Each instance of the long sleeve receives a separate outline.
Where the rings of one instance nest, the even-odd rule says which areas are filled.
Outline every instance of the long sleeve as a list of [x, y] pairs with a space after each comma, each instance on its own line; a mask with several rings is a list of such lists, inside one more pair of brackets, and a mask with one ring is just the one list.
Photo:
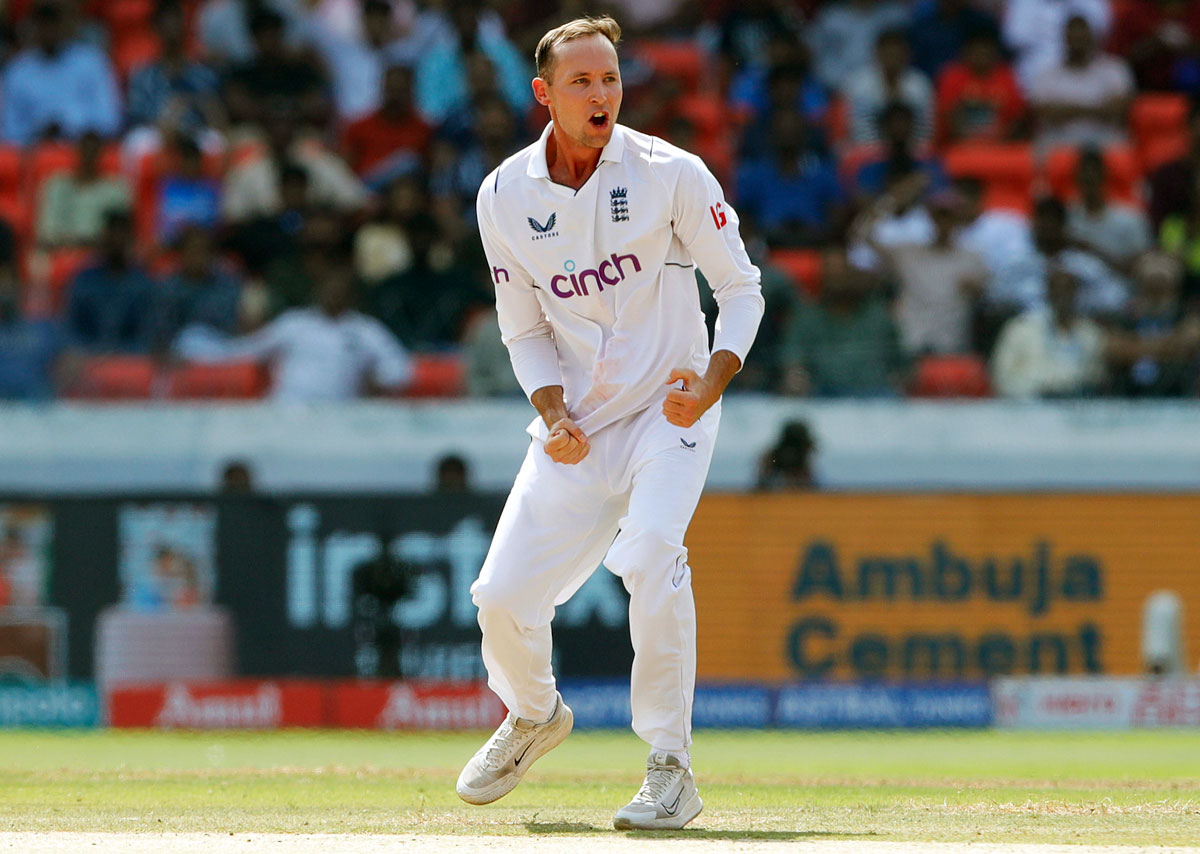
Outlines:
[[533, 279], [521, 266], [501, 240], [495, 227], [492, 207], [495, 195], [486, 180], [477, 199], [477, 215], [482, 243], [488, 262], [489, 272], [495, 287], [497, 312], [502, 341], [508, 349], [515, 375], [527, 397], [543, 387], [563, 384], [552, 328], [538, 300]]
[[673, 217], [675, 232], [708, 281], [719, 308], [712, 351], [729, 350], [743, 363], [752, 345], [765, 309], [760, 283], [760, 272], [750, 260], [738, 230], [738, 218], [733, 208], [726, 200], [718, 182], [698, 158], [687, 158], [675, 186]]

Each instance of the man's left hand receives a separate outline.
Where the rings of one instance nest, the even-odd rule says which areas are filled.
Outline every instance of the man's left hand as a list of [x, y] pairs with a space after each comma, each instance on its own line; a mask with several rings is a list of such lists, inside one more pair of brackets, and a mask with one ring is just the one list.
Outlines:
[[674, 369], [666, 382], [669, 386], [682, 381], [683, 388], [672, 388], [668, 393], [663, 405], [663, 411], [668, 422], [674, 425], [686, 428], [690, 427], [712, 406], [719, 394], [714, 395], [707, 382], [690, 369]]

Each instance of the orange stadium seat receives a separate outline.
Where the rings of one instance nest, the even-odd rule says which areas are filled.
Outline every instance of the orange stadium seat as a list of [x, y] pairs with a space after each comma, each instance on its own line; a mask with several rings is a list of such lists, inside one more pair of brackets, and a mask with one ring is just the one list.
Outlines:
[[[1137, 159], [1131, 148], [1124, 146], [1111, 146], [1104, 151], [1104, 159], [1107, 171], [1106, 188], [1110, 196], [1116, 200], [1128, 204], [1140, 205], [1142, 201], [1140, 189], [1141, 173]], [[1069, 200], [1076, 198], [1075, 174], [1078, 158], [1078, 149], [1071, 147], [1061, 147], [1050, 151], [1045, 163], [1045, 176], [1050, 192], [1060, 199]]]
[[945, 153], [944, 162], [947, 172], [953, 177], [973, 177], [985, 182], [985, 206], [991, 208], [1006, 208], [1026, 212], [1032, 208], [1033, 184], [1036, 175], [1032, 148], [1029, 144], [972, 142], [952, 146]]
[[981, 357], [973, 354], [956, 354], [952, 355], [933, 355], [922, 358], [917, 366], [914, 382], [910, 393], [912, 397], [931, 398], [954, 398], [958, 397], [975, 398], [991, 396], [990, 380], [986, 366]]
[[174, 400], [195, 400], [202, 399], [221, 400], [262, 398], [269, 385], [269, 377], [265, 368], [256, 362], [231, 362], [212, 364], [187, 364], [173, 369], [168, 376], [167, 397]]
[[0, 146], [0, 215], [20, 237], [26, 234], [29, 223], [26, 217], [27, 211], [23, 196], [23, 153], [17, 146]]
[[138, 356], [103, 356], [86, 358], [79, 366], [78, 374], [68, 379], [63, 395], [71, 399], [95, 400], [149, 399], [152, 394], [156, 372], [155, 364], [150, 358]]
[[1188, 105], [1187, 95], [1172, 93], [1148, 93], [1136, 96], [1131, 106], [1129, 118], [1130, 128], [1135, 148], [1140, 152], [1156, 139], [1187, 133]]
[[821, 291], [823, 259], [819, 251], [808, 249], [776, 249], [769, 255], [769, 260], [789, 274], [795, 281], [798, 291], [810, 298], [816, 299]]
[[460, 355], [456, 353], [446, 354], [420, 354], [414, 356], [414, 374], [412, 382], [402, 394], [407, 397], [428, 398], [456, 397], [465, 393], [465, 365]]

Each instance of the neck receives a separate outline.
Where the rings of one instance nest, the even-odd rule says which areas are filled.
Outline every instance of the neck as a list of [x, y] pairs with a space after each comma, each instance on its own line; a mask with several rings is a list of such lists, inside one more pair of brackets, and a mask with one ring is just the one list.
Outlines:
[[1083, 206], [1088, 211], [1092, 213], [1098, 212], [1104, 209], [1105, 203], [1103, 195], [1099, 193], [1085, 193], [1082, 197]]
[[548, 170], [553, 181], [577, 189], [582, 186], [596, 169], [602, 153], [602, 149], [584, 146], [569, 138], [555, 122], [547, 142], [546, 153]]

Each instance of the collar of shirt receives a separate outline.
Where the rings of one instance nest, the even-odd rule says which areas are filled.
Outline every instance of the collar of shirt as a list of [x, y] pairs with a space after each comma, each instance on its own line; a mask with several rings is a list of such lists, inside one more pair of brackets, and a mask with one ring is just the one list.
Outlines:
[[[548, 139], [555, 124], [551, 121], [547, 124], [540, 137], [535, 150], [527, 168], [527, 175], [531, 177], [549, 179], [549, 168], [546, 153]], [[621, 162], [625, 148], [625, 130], [623, 126], [615, 124], [611, 138], [602, 151], [599, 163], [607, 161]]]

